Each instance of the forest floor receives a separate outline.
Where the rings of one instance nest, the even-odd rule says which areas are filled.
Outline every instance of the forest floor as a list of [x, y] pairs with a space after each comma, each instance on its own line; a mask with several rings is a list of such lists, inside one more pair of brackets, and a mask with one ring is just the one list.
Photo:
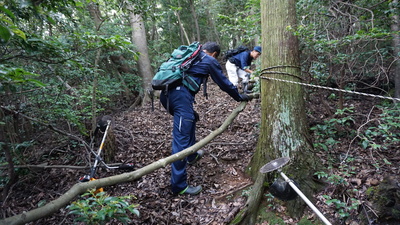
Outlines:
[[[188, 167], [188, 182], [192, 185], [202, 185], [203, 191], [197, 196], [173, 196], [170, 190], [170, 165], [144, 176], [136, 181], [103, 188], [111, 196], [133, 195], [137, 198], [131, 202], [137, 204], [140, 216], [131, 215], [132, 224], [175, 224], [225, 224], [246, 204], [247, 194], [252, 182], [245, 172], [255, 150], [259, 132], [261, 108], [259, 99], [254, 99], [247, 104], [245, 110], [238, 115], [229, 128], [204, 147], [205, 155], [197, 164]], [[114, 132], [118, 148], [114, 162], [132, 162], [137, 169], [170, 155], [171, 147], [172, 118], [156, 99], [154, 112], [149, 106], [128, 111], [119, 112], [113, 115], [115, 122]], [[78, 170], [71, 168], [55, 168], [42, 171], [35, 171], [23, 177], [13, 186], [6, 201], [2, 205], [1, 217], [13, 215], [36, 208], [40, 205], [55, 199], [67, 191], [77, 182], [79, 177], [89, 173], [89, 170]], [[383, 180], [384, 175], [399, 175], [398, 161], [400, 154], [398, 150], [388, 154], [372, 155], [367, 151], [350, 152], [356, 159], [351, 165], [358, 168], [357, 173], [347, 178], [351, 187], [359, 190], [358, 197], [364, 209], [354, 210], [345, 224], [363, 224], [356, 222], [365, 211], [370, 217], [373, 213], [365, 192], [371, 185], [376, 185]], [[208, 91], [209, 96], [206, 100], [200, 92], [196, 97], [195, 109], [200, 114], [200, 120], [197, 124], [196, 137], [199, 141], [219, 127], [227, 117], [239, 104], [216, 86], [213, 82], [209, 80]], [[32, 163], [40, 164], [45, 155], [49, 165], [80, 165], [87, 160], [87, 154], [74, 152], [69, 149], [70, 146], [57, 146], [57, 143], [45, 143], [40, 150], [25, 153]], [[341, 224], [335, 205], [327, 205], [322, 195], [331, 195], [340, 191], [330, 184], [320, 192], [315, 194], [313, 201], [320, 211], [334, 224]], [[307, 109], [312, 112], [309, 116], [310, 124], [317, 124], [328, 116], [332, 116], [332, 107], [320, 97], [309, 98]], [[65, 208], [49, 217], [40, 219], [29, 224], [73, 224], [74, 215], [69, 214]], [[285, 224], [297, 224], [301, 218], [291, 218], [285, 214], [285, 202], [276, 199], [266, 210], [281, 217]], [[338, 157], [349, 153], [348, 144], [352, 141], [343, 136], [341, 148], [319, 153], [319, 157], [326, 169], [331, 165], [328, 154], [333, 154]], [[374, 102], [359, 100], [351, 103], [360, 106], [357, 110], [359, 115], [367, 115]], [[385, 158], [397, 158], [392, 165], [384, 165], [378, 171], [374, 165], [374, 160]], [[121, 173], [120, 171], [101, 168], [96, 174], [101, 178]], [[319, 218], [306, 206], [305, 218], [318, 224]], [[261, 225], [276, 224], [268, 221], [259, 221]], [[333, 174], [338, 168], [330, 167]], [[108, 224], [119, 224], [115, 221]]]

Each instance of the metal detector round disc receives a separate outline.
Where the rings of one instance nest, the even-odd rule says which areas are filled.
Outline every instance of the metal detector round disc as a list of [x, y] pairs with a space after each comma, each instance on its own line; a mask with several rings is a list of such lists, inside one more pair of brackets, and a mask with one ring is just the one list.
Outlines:
[[289, 162], [290, 158], [288, 157], [283, 157], [273, 160], [266, 164], [262, 167], [261, 166], [260, 172], [263, 173], [271, 172], [280, 168]]

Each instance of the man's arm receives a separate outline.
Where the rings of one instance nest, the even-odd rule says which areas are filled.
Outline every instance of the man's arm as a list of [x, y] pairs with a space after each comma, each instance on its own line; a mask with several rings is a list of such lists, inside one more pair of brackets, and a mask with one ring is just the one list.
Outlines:
[[255, 71], [248, 69], [250, 68], [247, 68], [243, 70], [248, 73], [253, 73]]
[[234, 99], [237, 101], [247, 101], [248, 99], [243, 95], [239, 94], [237, 87], [232, 84], [227, 77], [223, 74], [222, 69], [220, 65], [217, 60], [214, 60], [209, 63], [209, 69], [210, 69], [209, 73], [214, 82], [219, 86], [221, 90], [225, 91], [227, 93]]

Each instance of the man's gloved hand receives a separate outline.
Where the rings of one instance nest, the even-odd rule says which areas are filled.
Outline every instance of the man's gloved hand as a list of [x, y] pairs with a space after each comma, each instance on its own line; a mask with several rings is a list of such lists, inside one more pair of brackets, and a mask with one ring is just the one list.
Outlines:
[[245, 94], [242, 94], [240, 95], [242, 100], [240, 101], [250, 101], [252, 98], [249, 96]]

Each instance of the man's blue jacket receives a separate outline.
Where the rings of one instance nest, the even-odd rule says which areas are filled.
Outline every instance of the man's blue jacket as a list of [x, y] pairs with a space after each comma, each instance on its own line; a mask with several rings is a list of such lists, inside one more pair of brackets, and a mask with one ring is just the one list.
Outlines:
[[230, 58], [231, 59], [233, 59], [233, 63], [231, 60], [229, 61], [234, 64], [239, 67], [239, 68], [243, 70], [250, 66], [253, 59], [254, 58], [250, 57], [250, 51], [244, 51], [240, 53], [235, 55]]
[[238, 90], [229, 80], [223, 73], [222, 69], [218, 61], [214, 57], [210, 56], [203, 52], [201, 52], [198, 60], [196, 60], [187, 72], [187, 74], [191, 75], [196, 81], [199, 85], [203, 83], [210, 74], [212, 79], [220, 88], [222, 90], [229, 94], [231, 97], [237, 101], [241, 101], [242, 100], [241, 96], [238, 91]]

